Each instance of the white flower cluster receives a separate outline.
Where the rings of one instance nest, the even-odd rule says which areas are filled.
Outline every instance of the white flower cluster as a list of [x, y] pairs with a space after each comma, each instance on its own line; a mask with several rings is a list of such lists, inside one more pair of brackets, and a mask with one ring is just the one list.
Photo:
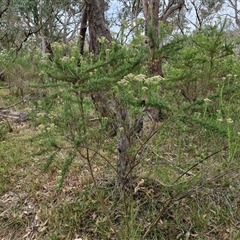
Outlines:
[[204, 101], [206, 103], [211, 102], [211, 100], [207, 98], [205, 98]]
[[164, 79], [160, 76], [161, 75], [150, 77], [148, 78], [146, 75], [142, 74], [134, 75], [131, 73], [129, 74], [119, 81], [118, 84], [123, 85], [128, 85], [131, 80], [134, 81], [135, 81], [147, 84], [155, 84], [159, 83], [159, 82]]
[[70, 58], [67, 56], [63, 56], [61, 59], [62, 62], [68, 62]]
[[144, 91], [148, 90], [149, 89], [145, 86], [143, 86], [142, 89]]
[[[230, 118], [227, 118], [226, 121], [228, 124], [232, 124], [233, 122], [234, 121]], [[217, 121], [219, 122], [223, 122], [224, 121], [223, 118], [218, 118]]]
[[125, 86], [129, 84], [129, 82], [125, 77], [116, 83], [120, 84], [118, 85], [124, 85]]
[[233, 74], [227, 74], [226, 77], [222, 77], [222, 80], [226, 80], [228, 78], [233, 78], [231, 77], [237, 78], [239, 76], [237, 74], [231, 75]]
[[146, 83], [158, 84], [159, 82], [163, 80], [163, 77], [159, 76], [161, 75], [157, 75], [146, 79], [145, 82]]
[[51, 44], [51, 48], [52, 47], [56, 49], [63, 49], [64, 47], [64, 45], [58, 42], [54, 42]]
[[145, 82], [147, 78], [146, 79], [146, 75], [142, 74], [140, 74], [135, 76], [134, 75], [133, 80], [141, 82]]
[[56, 128], [57, 126], [53, 123], [49, 123], [45, 125], [44, 124], [40, 124], [37, 128], [37, 130], [39, 130], [41, 132], [50, 131]]
[[38, 112], [40, 113], [37, 113], [36, 117], [37, 115], [37, 119], [38, 118], [44, 117], [45, 115], [46, 114], [42, 112]]
[[229, 119], [226, 119], [227, 123], [229, 124], [233, 123], [233, 120], [231, 118], [227, 118]]
[[107, 41], [106, 37], [102, 36], [103, 37], [98, 38], [99, 43], [103, 43]]

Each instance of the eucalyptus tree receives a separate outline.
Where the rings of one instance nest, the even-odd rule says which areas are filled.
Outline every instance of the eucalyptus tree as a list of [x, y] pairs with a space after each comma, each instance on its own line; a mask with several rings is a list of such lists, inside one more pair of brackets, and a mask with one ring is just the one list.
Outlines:
[[0, 8], [1, 26], [0, 24], [1, 31], [2, 47], [7, 48], [12, 48], [18, 51], [29, 38], [33, 39], [36, 44], [41, 47], [42, 53], [51, 52], [51, 43], [55, 41], [60, 41], [67, 43], [77, 37], [78, 33], [81, 15], [81, 8], [82, 4], [81, 1], [73, 0], [69, 1], [49, 0], [7, 0], [1, 2]]
[[170, 0], [165, 0], [161, 1], [155, 0], [134, 0], [132, 1], [118, 0], [120, 5], [117, 17], [122, 24], [118, 35], [122, 42], [128, 42], [132, 35], [141, 33], [146, 35], [148, 39], [147, 43], [149, 48], [149, 70], [158, 74], [163, 75], [162, 66], [163, 59], [165, 54], [162, 47], [172, 39], [173, 39], [174, 34], [188, 34], [194, 31], [198, 31], [207, 25], [211, 25], [223, 18], [223, 8], [227, 5], [224, 3], [229, 2], [228, 9], [233, 8], [236, 24], [238, 21], [238, 15], [237, 4], [240, 0], [231, 0], [227, 1], [223, 0], [218, 1], [206, 0], [195, 1], [191, 0], [180, 0], [176, 1]]
[[228, 14], [228, 16], [232, 19], [233, 19], [238, 29], [240, 29], [240, 14], [239, 16], [240, 10], [240, 1], [238, 0], [227, 0], [226, 3], [228, 8], [232, 9], [233, 13], [232, 15], [230, 11]]
[[105, 4], [104, 0], [85, 0], [84, 3], [82, 17], [80, 35], [81, 39], [80, 50], [83, 54], [83, 50], [84, 46], [87, 27], [88, 25], [89, 35], [89, 51], [94, 53], [96, 55], [100, 52], [100, 47], [99, 38], [104, 37], [109, 41], [111, 41], [112, 37], [105, 20], [105, 15], [104, 17], [105, 9]]
[[[82, 2], [77, 1], [75, 0], [67, 1], [51, 0], [53, 1], [46, 0], [39, 3], [43, 4], [38, 9], [38, 14], [39, 16], [38, 21], [38, 25], [41, 26], [41, 30], [38, 36], [41, 40], [42, 53], [51, 51], [51, 43], [56, 41], [57, 42], [62, 42], [67, 45], [71, 40], [75, 41], [79, 33], [81, 15], [82, 7]], [[45, 9], [49, 9], [46, 13]]]
[[196, 29], [201, 29], [207, 24], [214, 24], [214, 21], [219, 19], [221, 16], [220, 12], [222, 9], [225, 0], [216, 1], [210, 0], [202, 0], [200, 1], [188, 0], [187, 5], [188, 10], [191, 14], [187, 17], [189, 23]]
[[157, 0], [142, 0], [143, 7], [143, 11], [145, 20], [145, 31], [147, 36], [149, 40], [148, 42], [150, 54], [149, 65], [149, 69], [151, 73], [156, 73], [163, 76], [162, 63], [162, 53], [161, 49], [163, 45], [164, 37], [163, 32], [159, 31], [160, 24], [166, 24], [168, 20], [175, 12], [180, 11], [183, 7], [185, 2], [184, 0], [176, 1], [170, 1], [161, 3]]
[[117, 12], [117, 18], [116, 22], [120, 23], [119, 27], [120, 31], [117, 35], [118, 40], [122, 43], [126, 43], [128, 42], [137, 35], [145, 35], [145, 39], [147, 46], [148, 44], [149, 52], [148, 56], [149, 60], [148, 65], [150, 73], [154, 73], [163, 76], [162, 65], [162, 57], [163, 59], [162, 47], [166, 41], [173, 31], [176, 31], [180, 18], [182, 19], [184, 8], [185, 0], [175, 1], [142, 0], [126, 1], [122, 0], [118, 0], [119, 4], [119, 9]]

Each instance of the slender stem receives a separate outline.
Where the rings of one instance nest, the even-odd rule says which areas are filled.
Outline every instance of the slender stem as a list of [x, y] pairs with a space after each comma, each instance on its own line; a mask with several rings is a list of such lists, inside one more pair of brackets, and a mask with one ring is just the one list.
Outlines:
[[150, 232], [157, 224], [160, 220], [162, 216], [167, 210], [173, 201], [175, 199], [171, 198], [167, 200], [166, 201], [159, 213], [155, 220], [152, 222], [144, 234], [142, 238], [142, 240], [145, 240], [147, 236]]
[[[109, 213], [106, 206], [105, 207], [104, 201], [100, 194], [99, 193], [97, 184], [93, 171], [91, 161], [96, 156], [98, 152], [96, 150], [94, 153], [92, 157], [90, 157], [90, 154], [87, 142], [86, 142], [84, 147], [86, 150], [86, 155], [84, 156], [79, 149], [78, 147], [77, 150], [82, 157], [86, 159], [87, 163], [90, 173], [94, 186], [98, 200], [101, 205], [103, 211], [111, 227], [117, 238], [118, 239], [120, 240], [120, 237], [111, 220], [109, 216]], [[82, 119], [84, 123], [85, 117], [83, 105], [83, 99], [81, 98], [80, 105], [81, 107]], [[82, 131], [86, 134], [87, 130], [85, 124]]]

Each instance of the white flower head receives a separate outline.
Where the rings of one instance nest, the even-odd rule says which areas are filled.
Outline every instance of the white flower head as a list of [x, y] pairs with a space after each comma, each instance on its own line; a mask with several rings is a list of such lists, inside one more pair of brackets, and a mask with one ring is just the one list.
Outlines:
[[205, 98], [204, 101], [206, 103], [211, 102], [211, 100], [207, 98]]
[[129, 81], [124, 78], [117, 82], [119, 85], [128, 85], [129, 83]]
[[158, 83], [162, 80], [164, 79], [159, 75], [155, 75], [157, 76], [154, 76], [150, 78], [149, 79], [149, 83], [153, 83], [154, 84]]
[[101, 43], [107, 42], [105, 41], [107, 40], [106, 37], [102, 36], [101, 38], [98, 38], [98, 41]]
[[132, 73], [130, 73], [128, 74], [128, 75], [123, 78], [132, 79], [135, 77]]
[[134, 80], [141, 82], [144, 82], [146, 78], [147, 77], [143, 74], [139, 74], [140, 75], [136, 75], [134, 78]]
[[227, 118], [229, 119], [226, 119], [227, 123], [229, 124], [233, 123], [233, 120], [231, 118]]
[[61, 58], [61, 61], [64, 62], [68, 62], [69, 61], [69, 57], [65, 56]]
[[56, 48], [62, 48], [63, 47], [62, 44], [61, 44], [58, 42], [53, 42], [51, 45], [51, 47]]
[[125, 129], [122, 127], [120, 127], [119, 130], [121, 132]]

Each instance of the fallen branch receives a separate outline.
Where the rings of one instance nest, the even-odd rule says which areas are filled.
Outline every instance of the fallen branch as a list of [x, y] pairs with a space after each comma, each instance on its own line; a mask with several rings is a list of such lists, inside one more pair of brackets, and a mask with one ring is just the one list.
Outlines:
[[27, 112], [23, 111], [17, 111], [2, 109], [0, 109], [0, 117], [13, 119], [14, 120], [19, 122], [27, 120], [27, 116], [28, 116]]

